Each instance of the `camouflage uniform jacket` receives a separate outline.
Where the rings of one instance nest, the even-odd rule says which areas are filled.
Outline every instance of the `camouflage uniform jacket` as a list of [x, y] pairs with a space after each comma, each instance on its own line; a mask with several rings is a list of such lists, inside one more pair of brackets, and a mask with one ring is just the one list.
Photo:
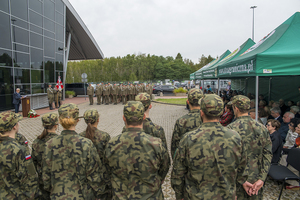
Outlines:
[[167, 150], [161, 140], [161, 139], [153, 137], [147, 134], [140, 128], [127, 128], [122, 134], [111, 139], [106, 148], [105, 155], [106, 164], [111, 171], [113, 194], [113, 200], [122, 199], [153, 199], [157, 200], [159, 199], [163, 200], [164, 198], [161, 186], [168, 172], [170, 164], [170, 159]]
[[29, 155], [26, 152], [26, 148], [18, 143], [15, 139], [8, 137], [2, 137], [0, 144], [0, 150], [1, 154], [0, 159], [0, 172], [1, 176], [0, 181], [0, 199], [11, 200], [21, 199], [24, 200], [32, 200], [36, 199], [39, 194], [38, 183], [38, 179], [33, 162]]
[[195, 109], [193, 110], [192, 110], [187, 114], [181, 117], [176, 121], [175, 126], [173, 132], [171, 146], [171, 155], [173, 159], [175, 152], [179, 145], [179, 143], [184, 134], [193, 130], [200, 126], [202, 123], [201, 117], [200, 114], [200, 109]]
[[102, 85], [97, 85], [96, 88], [96, 95], [102, 95]]
[[167, 144], [164, 130], [162, 127], [162, 126], [157, 125], [152, 122], [150, 118], [146, 118], [143, 122], [143, 128], [144, 132], [154, 137], [160, 138], [165, 145], [166, 145], [165, 147], [167, 148]]
[[259, 179], [263, 181], [266, 179], [269, 169], [272, 157], [272, 143], [270, 138], [269, 133], [265, 127], [261, 124], [253, 119], [249, 116], [240, 116], [233, 122], [227, 126], [229, 128], [238, 132], [242, 139], [247, 157], [248, 179], [247, 181], [253, 184], [255, 182]]
[[47, 88], [47, 91], [48, 99], [54, 99], [54, 93], [52, 88]]
[[94, 87], [92, 86], [88, 86], [87, 89], [87, 95], [92, 96], [90, 95], [94, 95]]
[[46, 142], [57, 135], [56, 133], [48, 133], [48, 135], [42, 139], [35, 139], [32, 144], [32, 159], [39, 177], [38, 180], [39, 185], [42, 193], [43, 199], [50, 199], [50, 193], [44, 190], [44, 187], [42, 177], [42, 157], [44, 153], [45, 147]]
[[56, 200], [71, 199], [82, 200], [80, 199], [93, 200], [97, 198], [102, 198], [105, 191], [105, 183], [103, 179], [103, 166], [96, 149], [91, 140], [80, 136], [75, 131], [65, 130], [60, 135], [51, 139], [46, 143], [45, 152], [43, 156], [42, 171], [42, 176], [44, 184], [44, 189], [51, 193], [50, 198]]
[[246, 173], [244, 172], [246, 165], [246, 160], [241, 139], [238, 133], [222, 126], [219, 122], [208, 122], [201, 125], [196, 130], [186, 133], [181, 140], [173, 161], [173, 169], [171, 177], [171, 184], [175, 192], [177, 200], [184, 198], [185, 200], [194, 199], [211, 199], [215, 200], [226, 199], [235, 199], [236, 189], [236, 180], [242, 184], [246, 181]]
[[111, 89], [111, 93], [114, 95], [118, 95], [118, 86], [114, 85], [116, 86], [112, 86]]
[[27, 152], [27, 154], [30, 154], [30, 150], [28, 144], [28, 139], [27, 141], [26, 137], [19, 133], [16, 133], [15, 135], [15, 139], [18, 143], [26, 148]]

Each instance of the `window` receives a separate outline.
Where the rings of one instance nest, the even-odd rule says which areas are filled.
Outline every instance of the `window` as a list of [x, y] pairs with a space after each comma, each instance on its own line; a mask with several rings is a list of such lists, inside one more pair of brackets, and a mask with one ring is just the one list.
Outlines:
[[34, 48], [31, 48], [31, 68], [36, 69], [43, 69], [43, 50], [38, 49]]
[[14, 67], [29, 68], [30, 68], [29, 58], [29, 54], [22, 53], [16, 52], [14, 52]]
[[33, 33], [34, 32], [30, 32], [30, 45], [36, 47], [37, 47], [42, 49], [43, 47], [43, 37], [41, 35]]
[[54, 32], [55, 30], [55, 23], [52, 21], [46, 18], [44, 18], [44, 28], [50, 31]]
[[44, 93], [44, 84], [32, 84], [32, 94]]
[[[5, 14], [1, 12], [0, 13], [0, 27], [1, 33], [0, 42], [1, 46], [0, 47], [9, 49], [13, 48], [11, 46], [10, 26], [9, 15]], [[0, 2], [2, 2], [1, 0]], [[0, 7], [2, 7], [1, 5]]]
[[12, 67], [12, 58], [11, 51], [8, 51], [0, 49], [0, 66], [8, 66]]
[[18, 18], [12, 16], [11, 20], [12, 24], [23, 28], [26, 29], [28, 29], [28, 22], [26, 21], [24, 21]]
[[42, 34], [43, 34], [43, 29], [40, 27], [38, 27], [34, 25], [30, 24], [30, 30], [37, 33]]
[[27, 84], [18, 85], [16, 83], [15, 88], [20, 88], [20, 94], [23, 95], [31, 94], [30, 86], [31, 85]]
[[55, 7], [56, 11], [57, 11], [63, 14], [64, 12], [64, 5], [62, 1], [60, 0], [56, 0], [55, 5]]
[[55, 76], [54, 71], [55, 73], [54, 66], [54, 60], [45, 58], [45, 82], [47, 83], [51, 82], [50, 83], [56, 82], [54, 80], [54, 74]]
[[64, 19], [63, 15], [57, 12], [56, 13], [55, 17], [56, 17], [55, 21], [59, 24], [63, 26], [64, 24]]
[[44, 15], [49, 18], [53, 20], [55, 20], [54, 16], [55, 14], [54, 15], [55, 11], [54, 4], [52, 1], [48, 0], [44, 0]]
[[13, 84], [13, 73], [12, 68], [0, 67], [0, 93], [1, 95], [6, 94], [12, 94], [14, 93]]
[[30, 17], [30, 22], [33, 24], [37, 25], [41, 27], [43, 27], [43, 17], [40, 15], [32, 11], [30, 11], [29, 14], [30, 14], [29, 19]]
[[25, 20], [27, 21], [28, 11], [28, 7], [27, 0], [12, 0], [10, 1], [11, 3], [11, 14], [15, 16]]
[[14, 42], [13, 47], [13, 49], [17, 51], [19, 51], [29, 53], [29, 47], [25, 45], [15, 44]]
[[29, 8], [41, 14], [43, 14], [42, 11], [43, 11], [42, 6], [42, 2], [38, 0], [29, 0]]
[[44, 30], [44, 36], [46, 36], [50, 38], [55, 39], [55, 33], [50, 31]]
[[19, 43], [29, 45], [29, 32], [26, 30], [19, 28], [15, 26], [12, 26], [13, 41]]
[[15, 75], [14, 73], [15, 79], [15, 84], [31, 83], [30, 82], [30, 69], [25, 69], [15, 68], [14, 71]]
[[1, 4], [0, 9], [1, 10], [5, 12], [9, 13], [8, 0], [0, 0], [0, 6]]
[[63, 55], [59, 54], [56, 53], [56, 70], [61, 71], [63, 71]]
[[43, 83], [43, 70], [31, 70], [31, 83]]
[[56, 25], [56, 39], [62, 42], [63, 42], [64, 38], [64, 36], [63, 27], [57, 24]]
[[44, 47], [45, 45], [44, 54], [45, 56], [52, 57], [54, 58], [55, 56], [55, 41], [52, 39], [44, 37]]

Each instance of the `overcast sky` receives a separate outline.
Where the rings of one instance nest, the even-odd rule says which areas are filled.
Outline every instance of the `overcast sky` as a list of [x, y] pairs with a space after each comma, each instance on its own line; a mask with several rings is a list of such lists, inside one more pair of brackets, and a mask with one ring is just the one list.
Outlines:
[[257, 42], [295, 13], [300, 10], [300, 0], [184, 0], [85, 0], [69, 0], [90, 31], [106, 57], [126, 56], [128, 54], [138, 54], [142, 53], [160, 56], [169, 56], [176, 57], [177, 53], [181, 53], [183, 58], [188, 58], [196, 64], [203, 53], [206, 56], [210, 55], [213, 57], [219, 56], [228, 49], [232, 52], [249, 38], [252, 38], [252, 26], [253, 12], [251, 6], [257, 6], [254, 12], [255, 21], [254, 30], [254, 41]]

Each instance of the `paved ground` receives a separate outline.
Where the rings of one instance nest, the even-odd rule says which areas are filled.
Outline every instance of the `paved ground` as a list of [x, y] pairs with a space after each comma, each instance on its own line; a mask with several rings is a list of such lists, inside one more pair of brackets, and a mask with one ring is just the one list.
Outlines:
[[[100, 115], [100, 122], [98, 126], [99, 129], [107, 132], [113, 137], [119, 135], [124, 125], [122, 118], [122, 113], [123, 107], [121, 104], [115, 105], [94, 105], [90, 106], [88, 102], [88, 97], [85, 101], [84, 98], [75, 98], [71, 99], [66, 99], [65, 103], [73, 102], [79, 105], [80, 115], [83, 115], [84, 111], [90, 108], [95, 108], [99, 111]], [[153, 106], [150, 112], [150, 116], [153, 122], [159, 124], [164, 128], [168, 145], [168, 149], [170, 149], [170, 144], [171, 140], [172, 132], [176, 119], [183, 115], [187, 113], [184, 106], [176, 106], [163, 104], [153, 103]], [[41, 133], [43, 129], [41, 121], [41, 116], [37, 118], [24, 118], [20, 123], [20, 133], [26, 136], [29, 142], [30, 148], [34, 139]], [[277, 199], [279, 192], [279, 186], [273, 183], [273, 181], [267, 181], [265, 187], [264, 200]], [[165, 195], [165, 199], [174, 200], [174, 192], [170, 185], [170, 170], [163, 185], [163, 190]], [[292, 199], [300, 200], [300, 191], [285, 190], [282, 197], [283, 200]], [[86, 124], [82, 118], [76, 127], [76, 132], [81, 132], [86, 128]], [[37, 110], [38, 114], [42, 115], [50, 111], [48, 108], [44, 109]], [[62, 130], [62, 127], [60, 125], [58, 132], [59, 134]], [[57, 109], [53, 111], [57, 113]]]

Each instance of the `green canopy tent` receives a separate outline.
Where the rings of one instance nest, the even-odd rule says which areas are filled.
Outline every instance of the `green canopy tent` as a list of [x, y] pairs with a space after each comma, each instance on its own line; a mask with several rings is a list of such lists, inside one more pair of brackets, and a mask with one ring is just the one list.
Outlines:
[[190, 75], [190, 80], [195, 80], [195, 72], [191, 74]]
[[[297, 12], [257, 43], [242, 54], [231, 61], [218, 66], [218, 78], [235, 78], [256, 77], [255, 85], [256, 85], [255, 91], [256, 95], [256, 105], [258, 105], [258, 89], [264, 90], [269, 89], [269, 100], [271, 94], [272, 88], [276, 88], [276, 91], [281, 91], [277, 94], [286, 98], [292, 95], [289, 93], [296, 93], [292, 90], [299, 86], [299, 77], [289, 77], [288, 82], [285, 76], [291, 76], [300, 75], [300, 12]], [[259, 88], [259, 77], [273, 77], [277, 81], [272, 81], [272, 78], [265, 82], [264, 86]]]

